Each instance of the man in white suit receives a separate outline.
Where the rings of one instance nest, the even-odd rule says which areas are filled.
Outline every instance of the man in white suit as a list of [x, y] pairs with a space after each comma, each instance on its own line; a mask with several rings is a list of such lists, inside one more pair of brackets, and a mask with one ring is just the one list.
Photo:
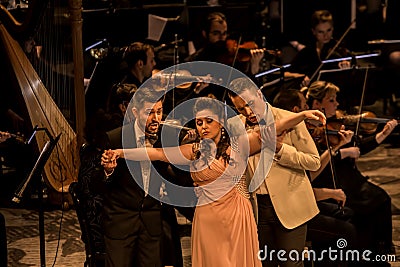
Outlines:
[[[301, 122], [290, 130], [282, 133], [277, 133], [277, 138], [275, 156], [270, 170], [264, 180], [252, 194], [256, 219], [258, 223], [258, 229], [260, 248], [260, 256], [263, 261], [263, 266], [304, 266], [301, 257], [305, 245], [307, 228], [306, 223], [319, 212], [310, 182], [306, 174], [306, 170], [317, 170], [320, 166], [320, 158], [315, 144], [306, 127], [305, 123]], [[231, 82], [230, 89], [235, 93], [229, 92], [230, 97], [237, 110], [245, 117], [247, 125], [256, 127], [266, 110], [270, 108], [274, 115], [275, 121], [288, 116], [291, 112], [273, 107], [266, 103], [261, 92], [255, 84], [245, 79], [239, 78]], [[248, 164], [248, 175], [252, 178], [260, 160], [260, 154], [250, 157]], [[295, 249], [300, 258], [292, 260], [288, 253]], [[276, 256], [279, 249], [284, 251], [279, 260]]]

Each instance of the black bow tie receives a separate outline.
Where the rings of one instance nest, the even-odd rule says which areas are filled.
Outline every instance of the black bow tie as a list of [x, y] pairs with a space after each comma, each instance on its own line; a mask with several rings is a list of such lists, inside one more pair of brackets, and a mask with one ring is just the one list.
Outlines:
[[146, 140], [152, 145], [154, 145], [158, 139], [158, 135], [156, 134], [145, 133], [145, 135], [144, 135], [140, 137], [139, 136], [138, 142], [140, 142], [142, 144], [146, 144]]
[[253, 127], [257, 125], [261, 125], [259, 126], [264, 125], [264, 126], [266, 125], [266, 121], [263, 119], [262, 119], [257, 123], [253, 123], [251, 122], [252, 121], [246, 120], [246, 126], [251, 127]]

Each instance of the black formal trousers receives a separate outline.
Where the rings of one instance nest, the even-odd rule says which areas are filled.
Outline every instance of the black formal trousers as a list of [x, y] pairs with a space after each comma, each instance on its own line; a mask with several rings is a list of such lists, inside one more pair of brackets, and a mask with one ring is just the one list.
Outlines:
[[[271, 201], [269, 195], [257, 195], [258, 213], [258, 233], [260, 249], [260, 255], [263, 267], [275, 267], [279, 266], [284, 267], [297, 267], [304, 266], [301, 256], [305, 245], [307, 226], [306, 224], [301, 225], [293, 229], [287, 229], [282, 225], [277, 216]], [[293, 261], [289, 259], [289, 252], [292, 250], [296, 250], [300, 256], [299, 260]], [[278, 261], [277, 254], [279, 250], [285, 251], [284, 258], [288, 259], [284, 261]]]
[[[149, 194], [144, 193], [140, 162], [130, 161], [126, 161], [123, 159], [118, 159], [118, 164], [114, 172], [109, 178], [105, 195], [104, 200], [103, 228], [105, 237], [106, 261], [106, 266], [129, 267], [133, 266], [148, 267], [161, 266], [161, 247], [162, 233], [161, 204], [159, 200], [152, 197], [159, 195], [161, 183], [161, 178], [152, 166], [151, 169], [149, 187]], [[116, 129], [107, 133], [110, 144], [109, 148], [122, 148], [122, 135], [124, 135], [125, 140], [132, 148], [136, 147], [136, 139], [132, 123]]]

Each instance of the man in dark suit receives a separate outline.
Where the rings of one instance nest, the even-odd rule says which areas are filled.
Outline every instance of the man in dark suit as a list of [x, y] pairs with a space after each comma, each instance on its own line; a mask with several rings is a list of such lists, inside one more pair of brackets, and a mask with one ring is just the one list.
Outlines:
[[[161, 266], [161, 255], [160, 248], [162, 233], [161, 204], [159, 200], [161, 182], [161, 178], [151, 162], [130, 162], [126, 163], [124, 159], [119, 159], [118, 166], [113, 170], [104, 170], [108, 180], [108, 185], [104, 203], [104, 216], [103, 227], [105, 235], [106, 257], [106, 266], [142, 266], [146, 267]], [[111, 148], [120, 148], [129, 144], [130, 147], [136, 147], [153, 146], [152, 141], [157, 135], [162, 116], [162, 105], [161, 94], [153, 89], [144, 87], [137, 91], [132, 103], [132, 112], [135, 118], [133, 122], [111, 131], [107, 133]]]

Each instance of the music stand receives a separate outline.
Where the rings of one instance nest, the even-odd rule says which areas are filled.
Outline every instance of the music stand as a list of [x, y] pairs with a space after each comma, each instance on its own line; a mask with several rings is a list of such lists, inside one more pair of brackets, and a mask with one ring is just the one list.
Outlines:
[[374, 104], [378, 96], [378, 70], [374, 67], [365, 67], [361, 68], [340, 69], [328, 70], [322, 70], [319, 74], [317, 80], [330, 82], [339, 87], [340, 91], [338, 95], [338, 101], [342, 110], [348, 111], [355, 106], [359, 106], [360, 104], [366, 74], [367, 76], [365, 87], [364, 103], [362, 103], [363, 106], [372, 105]]
[[[38, 179], [41, 175], [44, 169], [46, 163], [60, 138], [61, 133], [54, 139], [49, 135], [50, 140], [46, 142], [35, 164], [30, 173], [26, 179], [21, 185], [19, 189], [14, 193], [13, 202], [20, 203], [23, 196], [24, 192], [28, 185], [31, 180]], [[40, 266], [45, 267], [46, 263], [45, 256], [45, 248], [44, 225], [44, 221], [43, 198], [43, 189], [41, 186], [41, 181], [39, 181], [38, 186], [39, 215], [39, 225], [40, 247]]]

